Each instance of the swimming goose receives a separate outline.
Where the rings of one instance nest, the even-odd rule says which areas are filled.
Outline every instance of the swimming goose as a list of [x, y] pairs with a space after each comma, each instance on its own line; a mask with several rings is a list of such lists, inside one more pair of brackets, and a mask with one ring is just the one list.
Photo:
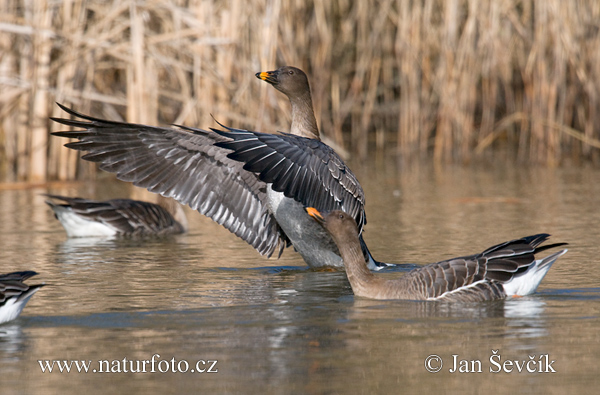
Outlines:
[[524, 296], [534, 292], [543, 278], [557, 258], [567, 252], [566, 248], [541, 259], [535, 259], [535, 254], [547, 249], [564, 245], [565, 243], [540, 246], [550, 235], [540, 234], [509, 241], [489, 248], [481, 253], [434, 263], [412, 270], [399, 279], [389, 280], [374, 275], [365, 265], [358, 236], [358, 228], [353, 218], [346, 213], [336, 210], [323, 214], [310, 206], [306, 211], [331, 234], [339, 248], [345, 265], [348, 279], [355, 295], [373, 299], [397, 299], [459, 301], [479, 301], [499, 299], [509, 296]]
[[[311, 267], [344, 266], [335, 244], [329, 235], [306, 214], [304, 206], [313, 206], [323, 210], [341, 209], [349, 213], [357, 222], [361, 231], [366, 222], [364, 210], [364, 191], [351, 171], [331, 148], [319, 141], [307, 77], [301, 70], [294, 68], [284, 68], [263, 75], [289, 97], [292, 104], [292, 133], [269, 134], [230, 128], [206, 130], [180, 126], [176, 129], [110, 121], [88, 116], [58, 104], [65, 111], [77, 119], [52, 118], [55, 122], [84, 129], [51, 133], [57, 136], [79, 139], [64, 146], [86, 152], [83, 159], [100, 163], [100, 169], [117, 174], [118, 178], [185, 204], [214, 220], [250, 244], [260, 253], [269, 257], [278, 249], [279, 255], [290, 242]], [[382, 265], [372, 258], [360, 235], [365, 258], [372, 269]]]
[[0, 324], [10, 321], [17, 318], [33, 294], [39, 290], [45, 284], [40, 284], [29, 286], [24, 283], [25, 280], [37, 274], [35, 271], [23, 271], [19, 272], [14, 272], [6, 274], [0, 274]]
[[173, 200], [160, 197], [159, 204], [129, 199], [114, 199], [106, 201], [100, 201], [47, 194], [44, 195], [51, 199], [45, 201], [52, 209], [56, 217], [65, 229], [69, 237], [128, 236], [166, 235], [183, 233], [187, 231], [187, 220], [181, 207]]

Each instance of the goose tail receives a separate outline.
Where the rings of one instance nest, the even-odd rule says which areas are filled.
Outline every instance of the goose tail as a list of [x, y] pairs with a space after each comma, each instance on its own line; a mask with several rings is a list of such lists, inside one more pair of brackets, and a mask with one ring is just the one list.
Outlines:
[[362, 234], [359, 238], [364, 257], [365, 257], [365, 261], [369, 270], [374, 271], [378, 271], [388, 267], [393, 267], [398, 265], [395, 264], [387, 263], [378, 261], [374, 259], [367, 246], [363, 239]]
[[537, 288], [555, 261], [561, 256], [567, 252], [567, 249], [564, 249], [541, 259], [536, 260], [534, 264], [521, 274], [504, 283], [504, 289], [507, 296], [522, 296], [529, 295], [535, 292]]

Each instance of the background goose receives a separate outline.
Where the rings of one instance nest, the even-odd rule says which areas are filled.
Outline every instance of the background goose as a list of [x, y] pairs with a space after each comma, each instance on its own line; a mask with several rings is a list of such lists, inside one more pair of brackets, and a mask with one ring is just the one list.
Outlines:
[[567, 244], [560, 243], [544, 246], [539, 245], [549, 238], [549, 234], [540, 234], [510, 241], [494, 246], [478, 254], [456, 258], [427, 265], [411, 271], [399, 279], [389, 280], [374, 275], [365, 265], [358, 236], [358, 229], [354, 220], [348, 214], [338, 210], [322, 214], [314, 208], [306, 208], [307, 212], [321, 224], [332, 236], [339, 248], [343, 258], [349, 282], [355, 295], [375, 299], [399, 299], [461, 301], [479, 301], [499, 299], [509, 296], [521, 296], [533, 293], [556, 259], [568, 251], [564, 249], [541, 259], [536, 260], [535, 254], [544, 250]]
[[[169, 235], [187, 232], [187, 221], [181, 206], [171, 199], [160, 198], [158, 204], [128, 199], [114, 199], [106, 201], [100, 201], [46, 194], [51, 199], [45, 201], [52, 209], [56, 217], [65, 229], [69, 237], [123, 236]], [[54, 202], [57, 200], [62, 203]]]
[[[362, 228], [365, 223], [364, 192], [353, 174], [333, 150], [319, 141], [306, 74], [295, 68], [283, 68], [278, 71], [266, 73], [272, 81], [279, 81], [275, 86], [290, 97], [293, 115], [292, 134], [267, 134], [238, 129], [216, 130], [209, 131], [186, 127], [176, 129], [109, 121], [81, 114], [58, 104], [62, 109], [78, 119], [52, 119], [57, 122], [85, 130], [52, 133], [58, 136], [79, 139], [64, 146], [88, 152], [82, 159], [99, 162], [102, 170], [116, 173], [118, 178], [167, 197], [171, 197], [211, 218], [253, 246], [260, 253], [270, 257], [276, 249], [281, 253], [291, 242], [310, 267], [334, 266], [344, 267], [336, 246], [331, 237], [306, 214], [304, 207], [308, 205], [324, 210], [340, 209], [348, 212]], [[365, 258], [372, 269], [378, 267], [362, 241]]]
[[31, 271], [21, 271], [4, 274], [0, 274], [0, 324], [10, 321], [17, 318], [33, 294], [39, 290], [45, 284], [40, 284], [29, 286], [23, 282], [38, 273]]

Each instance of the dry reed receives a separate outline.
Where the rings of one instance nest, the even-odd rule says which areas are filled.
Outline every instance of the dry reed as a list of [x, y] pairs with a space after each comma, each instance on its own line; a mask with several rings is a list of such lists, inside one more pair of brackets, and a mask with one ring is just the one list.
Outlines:
[[98, 116], [150, 124], [177, 123], [203, 127], [214, 126], [211, 114], [223, 123], [265, 131], [287, 130], [290, 112], [285, 97], [254, 78], [254, 73], [289, 63], [305, 69], [310, 76], [317, 119], [324, 134], [363, 159], [375, 148], [393, 147], [404, 160], [432, 157], [435, 161], [471, 162], [501, 145], [514, 151], [519, 161], [555, 165], [567, 161], [598, 161], [600, 141], [600, 5], [597, 1], [523, 0], [480, 1], [476, 0], [372, 0], [302, 1], [262, 0], [123, 1], [41, 0], [5, 0], [0, 6], [0, 181], [86, 178], [94, 175], [93, 167], [78, 160], [78, 154], [62, 147], [63, 140], [47, 137], [57, 126], [48, 121], [48, 116], [63, 116], [54, 104], [55, 100]]

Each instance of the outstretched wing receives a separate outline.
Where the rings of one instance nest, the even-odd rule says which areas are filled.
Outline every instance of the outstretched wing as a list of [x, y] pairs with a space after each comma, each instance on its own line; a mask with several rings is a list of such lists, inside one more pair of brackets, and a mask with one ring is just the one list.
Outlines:
[[308, 207], [313, 207], [322, 212], [341, 210], [351, 215], [358, 225], [359, 234], [366, 223], [364, 208], [365, 199], [363, 190], [355, 176], [338, 155], [327, 145], [317, 140], [284, 133], [270, 134], [231, 128], [222, 125], [226, 130], [211, 129], [228, 140], [216, 143], [217, 146], [230, 150], [228, 157], [244, 163], [243, 169], [257, 174], [264, 183], [271, 183], [274, 191], [283, 192], [286, 197], [292, 198]]
[[78, 139], [65, 147], [87, 152], [82, 159], [100, 163], [100, 169], [117, 174], [118, 178], [167, 197], [171, 197], [209, 217], [252, 245], [260, 254], [271, 256], [277, 248], [280, 255], [287, 243], [287, 238], [268, 209], [266, 203], [266, 184], [253, 173], [243, 169], [243, 164], [227, 157], [228, 151], [213, 144], [226, 139], [212, 132], [188, 128], [189, 131], [110, 121], [91, 117], [74, 111], [62, 105], [57, 104], [65, 111], [77, 119], [52, 118], [55, 122], [84, 129], [77, 131], [63, 131], [52, 134], [57, 136]]

